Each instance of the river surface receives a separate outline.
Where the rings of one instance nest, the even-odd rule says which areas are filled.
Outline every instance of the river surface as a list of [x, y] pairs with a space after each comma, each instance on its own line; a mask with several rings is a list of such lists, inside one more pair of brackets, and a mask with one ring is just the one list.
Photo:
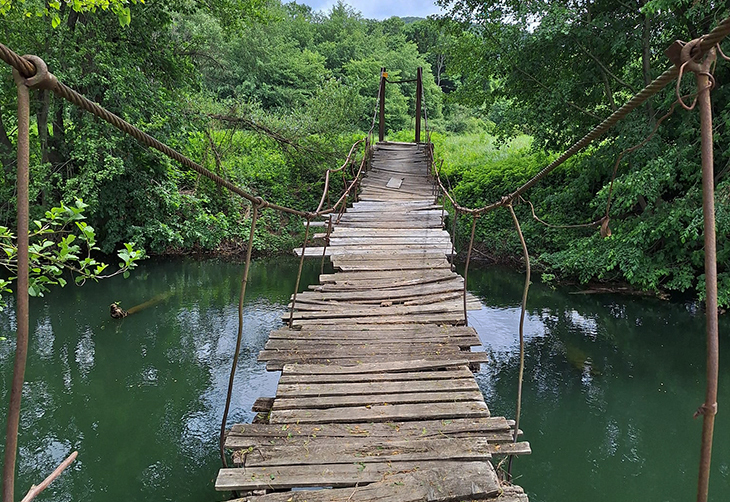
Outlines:
[[[119, 278], [78, 287], [68, 286], [31, 301], [31, 344], [23, 398], [16, 498], [44, 477], [73, 450], [80, 451], [76, 463], [36, 500], [71, 501], [150, 500], [184, 502], [225, 500], [212, 489], [219, 465], [217, 442], [237, 324], [237, 297], [242, 265], [218, 261], [147, 261], [126, 280]], [[668, 502], [692, 500], [695, 494], [701, 420], [691, 419], [704, 397], [704, 317], [694, 305], [615, 295], [576, 295], [566, 288], [554, 288], [534, 283], [528, 305], [526, 364], [521, 428], [535, 453], [517, 460], [512, 469], [518, 483], [527, 489], [531, 502], [610, 502], [634, 500]], [[523, 276], [503, 268], [471, 269], [470, 289], [483, 300], [484, 309], [470, 313], [470, 323], [476, 328], [492, 361], [476, 376], [493, 414], [514, 417], [518, 360], [517, 331]], [[274, 395], [277, 377], [255, 361], [271, 329], [277, 328], [296, 279], [297, 260], [257, 260], [252, 266], [245, 311], [246, 328], [232, 407], [231, 422], [252, 420], [251, 406], [257, 397]], [[729, 319], [721, 318], [721, 381], [711, 481], [711, 501], [725, 502], [730, 495], [730, 415], [724, 411], [730, 401]], [[4, 434], [14, 352], [15, 317], [12, 303], [0, 316], [0, 369], [1, 429]], [[107, 307], [116, 301], [126, 308], [152, 300], [158, 302], [120, 321], [110, 320]], [[306, 265], [301, 289], [316, 281], [320, 266], [314, 259]]]

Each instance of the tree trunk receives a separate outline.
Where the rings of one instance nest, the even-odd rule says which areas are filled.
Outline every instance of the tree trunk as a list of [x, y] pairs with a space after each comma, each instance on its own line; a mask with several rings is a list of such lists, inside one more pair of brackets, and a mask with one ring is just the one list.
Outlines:
[[613, 93], [611, 88], [608, 74], [599, 66], [599, 69], [603, 78], [604, 82], [605, 93], [607, 97], [610, 107], [612, 111], [616, 111], [617, 107], [615, 101], [613, 97]]
[[8, 172], [12, 167], [14, 163], [14, 154], [15, 148], [8, 135], [2, 119], [2, 115], [0, 112], [0, 160], [5, 171]]
[[[37, 120], [39, 140], [41, 148], [41, 161], [44, 166], [49, 163], [48, 140], [49, 140], [48, 129], [48, 121], [50, 105], [50, 94], [48, 90], [40, 90], [40, 106], [37, 112]], [[45, 207], [48, 199], [47, 184], [44, 183], [41, 193], [41, 206]]]
[[[652, 82], [651, 67], [651, 53], [650, 49], [651, 29], [651, 21], [648, 15], [644, 15], [644, 20], [642, 28], [642, 65], [644, 85], [647, 86]], [[647, 100], [647, 112], [649, 119], [649, 124], [652, 129], [655, 125], [655, 112], [653, 107], [652, 100]]]
[[65, 142], [64, 106], [63, 100], [60, 98], [54, 98], [54, 102], [57, 106], [52, 123], [53, 127], [53, 135], [49, 138], [48, 145], [48, 160], [51, 164], [56, 165], [61, 164], [64, 160], [63, 153]]

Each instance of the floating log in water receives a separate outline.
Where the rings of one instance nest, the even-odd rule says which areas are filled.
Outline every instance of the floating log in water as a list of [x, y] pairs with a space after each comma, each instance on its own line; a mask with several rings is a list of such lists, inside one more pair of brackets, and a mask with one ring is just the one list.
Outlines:
[[160, 303], [170, 297], [175, 291], [167, 291], [169, 292], [162, 293], [143, 303], [135, 306], [125, 311], [119, 306], [117, 302], [110, 304], [110, 314], [113, 319], [120, 319]]

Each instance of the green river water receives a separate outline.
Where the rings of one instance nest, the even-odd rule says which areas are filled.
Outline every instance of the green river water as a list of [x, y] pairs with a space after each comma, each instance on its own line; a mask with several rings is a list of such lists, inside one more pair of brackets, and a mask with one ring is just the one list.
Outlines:
[[[24, 394], [16, 491], [18, 501], [32, 483], [38, 483], [75, 448], [80, 452], [77, 462], [36, 500], [71, 501], [151, 501], [200, 502], [226, 499], [212, 489], [219, 465], [217, 441], [237, 323], [237, 296], [242, 265], [216, 261], [175, 260], [146, 262], [127, 280], [115, 279], [78, 288], [67, 286], [32, 302], [30, 353]], [[691, 419], [704, 396], [704, 319], [695, 305], [613, 295], [574, 295], [567, 289], [534, 284], [531, 293], [526, 327], [527, 359], [521, 427], [535, 452], [514, 462], [516, 482], [526, 488], [532, 502], [692, 501], [695, 492], [701, 421]], [[490, 268], [470, 270], [470, 289], [482, 299], [484, 308], [469, 315], [493, 361], [476, 376], [493, 414], [514, 417], [518, 360], [517, 329], [523, 276], [507, 269]], [[246, 328], [230, 421], [251, 421], [250, 407], [257, 397], [274, 395], [277, 377], [255, 361], [271, 329], [277, 328], [296, 279], [297, 260], [281, 259], [253, 263], [245, 311]], [[721, 319], [721, 382], [711, 482], [711, 501], [730, 501], [730, 416], [724, 411], [730, 402], [729, 323], [727, 316]], [[12, 305], [0, 317], [0, 365], [3, 434], [14, 353], [14, 313]], [[157, 297], [163, 301], [117, 322], [108, 317], [108, 304], [118, 300], [126, 309]], [[313, 260], [306, 265], [302, 287], [317, 280], [319, 263]]]

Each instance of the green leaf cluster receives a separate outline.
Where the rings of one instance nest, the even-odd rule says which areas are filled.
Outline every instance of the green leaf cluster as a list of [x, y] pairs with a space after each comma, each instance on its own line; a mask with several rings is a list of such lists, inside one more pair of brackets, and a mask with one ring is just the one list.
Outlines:
[[[69, 277], [79, 286], [88, 280], [96, 280], [123, 274], [125, 278], [144, 256], [144, 252], [136, 248], [134, 243], [124, 243], [124, 248], [117, 252], [120, 259], [118, 270], [112, 273], [107, 272], [108, 264], [95, 258], [95, 252], [99, 252], [94, 228], [85, 221], [84, 211], [88, 206], [79, 199], [72, 205], [67, 206], [62, 204], [47, 211], [44, 216], [33, 221], [29, 234], [28, 260], [30, 264], [28, 293], [32, 296], [43, 296], [51, 285], [65, 286]], [[12, 293], [11, 285], [18, 270], [18, 246], [16, 236], [6, 227], [0, 225], [0, 265], [10, 276], [0, 280], [0, 309], [6, 304], [2, 299], [2, 293]]]

